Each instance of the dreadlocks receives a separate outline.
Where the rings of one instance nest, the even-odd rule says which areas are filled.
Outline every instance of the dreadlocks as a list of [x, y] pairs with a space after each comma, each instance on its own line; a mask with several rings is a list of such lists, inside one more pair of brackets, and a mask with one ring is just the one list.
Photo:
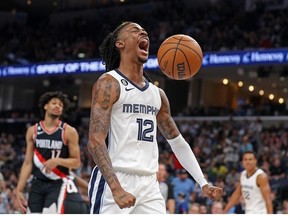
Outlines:
[[[120, 54], [115, 45], [119, 35], [119, 32], [127, 25], [133, 23], [130, 21], [126, 21], [119, 25], [113, 32], [109, 33], [102, 43], [99, 48], [101, 58], [103, 59], [103, 63], [105, 66], [106, 72], [107, 72], [114, 69], [119, 67], [120, 63]], [[150, 82], [152, 82], [151, 78], [148, 75], [144, 70], [143, 72], [143, 76]]]
[[123, 27], [127, 26], [127, 25], [133, 23], [129, 21], [128, 22], [124, 22], [117, 27], [112, 33], [109, 33], [102, 43], [99, 48], [100, 54], [103, 60], [103, 64], [105, 65], [106, 71], [106, 72], [114, 69], [118, 67], [119, 67], [120, 61], [120, 54], [115, 45], [119, 35], [119, 33]]
[[56, 91], [54, 92], [47, 92], [40, 97], [39, 102], [39, 106], [41, 111], [41, 115], [43, 115], [44, 117], [45, 111], [44, 106], [53, 98], [58, 98], [63, 104], [63, 113], [68, 110], [69, 102], [67, 95], [62, 93], [63, 92]]

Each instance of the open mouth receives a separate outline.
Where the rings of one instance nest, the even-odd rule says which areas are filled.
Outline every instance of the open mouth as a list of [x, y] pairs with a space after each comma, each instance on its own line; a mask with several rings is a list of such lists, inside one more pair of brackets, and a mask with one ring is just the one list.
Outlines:
[[149, 45], [149, 41], [145, 38], [144, 38], [140, 40], [139, 44], [139, 48], [143, 51], [148, 52]]

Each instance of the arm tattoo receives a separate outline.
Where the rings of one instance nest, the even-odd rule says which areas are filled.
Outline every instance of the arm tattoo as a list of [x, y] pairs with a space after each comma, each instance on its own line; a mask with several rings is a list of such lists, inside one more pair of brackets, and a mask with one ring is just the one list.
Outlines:
[[100, 78], [96, 83], [93, 88], [93, 93], [91, 111], [90, 117], [89, 136], [89, 151], [93, 158], [95, 163], [99, 168], [102, 174], [109, 185], [115, 181], [118, 181], [112, 166], [111, 160], [108, 153], [105, 141], [105, 139], [108, 133], [109, 129], [111, 113], [113, 103], [118, 99], [120, 92], [119, 87], [116, 82], [111, 79], [104, 76], [104, 78]]
[[171, 118], [170, 107], [169, 102], [164, 92], [160, 91], [162, 105], [157, 117], [158, 125], [158, 127], [161, 132], [166, 139], [172, 139], [179, 135], [179, 131], [172, 117]]
[[173, 126], [174, 126], [173, 122], [171, 122], [170, 118], [167, 118], [166, 121], [162, 121], [159, 125], [159, 129], [160, 127], [162, 132], [163, 132], [163, 136], [168, 139], [170, 139], [174, 138], [173, 133], [174, 135], [175, 130]]
[[116, 176], [113, 170], [111, 162], [106, 146], [100, 145], [96, 146], [98, 147], [93, 148], [91, 152], [95, 163], [96, 163], [109, 186], [111, 184], [116, 180], [118, 181]]

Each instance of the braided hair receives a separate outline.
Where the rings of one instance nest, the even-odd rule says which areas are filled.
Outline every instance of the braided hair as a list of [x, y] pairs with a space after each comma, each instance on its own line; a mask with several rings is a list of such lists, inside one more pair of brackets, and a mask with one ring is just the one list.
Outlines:
[[[105, 66], [105, 68], [106, 72], [107, 72], [114, 69], [119, 67], [120, 63], [120, 54], [118, 50], [115, 45], [116, 42], [118, 38], [120, 31], [126, 26], [132, 23], [134, 23], [130, 21], [126, 21], [121, 24], [112, 32], [108, 34], [102, 43], [99, 47], [100, 55], [103, 60], [103, 62], [102, 62]], [[146, 79], [150, 82], [152, 82], [152, 81], [146, 72], [144, 70], [143, 74]]]
[[102, 43], [99, 48], [101, 58], [103, 59], [103, 63], [105, 66], [106, 72], [107, 72], [114, 69], [119, 67], [120, 63], [120, 54], [115, 45], [119, 35], [119, 33], [123, 28], [129, 24], [133, 23], [129, 21], [126, 22], [124, 22], [117, 27], [113, 32], [109, 33]]

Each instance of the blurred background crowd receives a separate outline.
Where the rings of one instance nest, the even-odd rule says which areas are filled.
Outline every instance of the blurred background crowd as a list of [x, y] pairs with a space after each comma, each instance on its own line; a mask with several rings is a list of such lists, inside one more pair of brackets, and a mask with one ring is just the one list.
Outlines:
[[[256, 48], [279, 48], [288, 46], [288, 7], [271, 10], [266, 10], [265, 5], [266, 1], [253, 1], [256, 5], [253, 10], [244, 10], [239, 1], [225, 0], [215, 0], [202, 7], [193, 8], [193, 4], [186, 5], [186, 1], [176, 0], [168, 1], [149, 1], [144, 5], [132, 10], [128, 7], [120, 6], [122, 13], [113, 13], [108, 11], [116, 6], [108, 0], [100, 11], [91, 20], [82, 17], [60, 20], [56, 18], [58, 13], [66, 13], [63, 8], [56, 8], [53, 15], [49, 18], [40, 18], [36, 15], [30, 17], [24, 22], [9, 22], [0, 26], [0, 65], [25, 64], [33, 62], [47, 62], [76, 59], [89, 59], [98, 57], [98, 47], [109, 31], [119, 24], [119, 20], [130, 20], [141, 23], [149, 33], [151, 44], [150, 52], [155, 55], [158, 47], [167, 36], [180, 32], [199, 38], [199, 42], [204, 51], [242, 50]], [[288, 213], [288, 129], [284, 121], [272, 123], [261, 121], [261, 115], [275, 115], [275, 109], [267, 103], [263, 108], [261, 112], [248, 105], [237, 110], [225, 110], [221, 112], [210, 112], [201, 107], [194, 108], [182, 107], [181, 111], [174, 114], [178, 127], [193, 150], [205, 174], [211, 183], [224, 188], [224, 196], [220, 201], [214, 202], [202, 196], [200, 188], [181, 166], [164, 138], [159, 134], [158, 138], [160, 159], [159, 163], [164, 164], [167, 172], [164, 176], [163, 181], [172, 186], [174, 192], [171, 198], [176, 204], [175, 211], [171, 213], [221, 214], [224, 207], [238, 182], [239, 174], [242, 170], [241, 161], [242, 153], [247, 150], [254, 150], [258, 155], [258, 165], [268, 174], [272, 191], [271, 197], [273, 201], [274, 213]], [[18, 181], [19, 171], [25, 155], [25, 134], [27, 127], [39, 120], [36, 106], [34, 110], [22, 112], [21, 110], [6, 111], [0, 111], [0, 213], [20, 213], [14, 207], [14, 189]], [[64, 119], [76, 128], [80, 136], [81, 158], [82, 162], [81, 167], [75, 172], [88, 181], [94, 163], [87, 150], [89, 117], [89, 109], [74, 109]], [[208, 118], [204, 120], [195, 120], [190, 116], [210, 116], [213, 115], [231, 116], [229, 120], [214, 120]], [[244, 205], [241, 201], [230, 213], [243, 213]], [[232, 116], [252, 116], [259, 115], [256, 120], [247, 118], [236, 120]], [[83, 198], [88, 201], [87, 194], [82, 193]]]
[[[181, 131], [193, 150], [205, 174], [211, 183], [224, 188], [224, 195], [220, 202], [217, 202], [221, 209], [215, 213], [220, 213], [235, 187], [238, 181], [239, 174], [243, 169], [241, 163], [241, 154], [247, 150], [253, 150], [257, 152], [258, 156], [258, 165], [262, 169], [269, 175], [270, 184], [272, 191], [271, 197], [273, 201], [274, 213], [287, 213], [288, 191], [287, 192], [288, 184], [287, 178], [288, 170], [288, 135], [287, 128], [280, 124], [278, 125], [265, 126], [259, 119], [255, 121], [244, 120], [242, 121], [231, 120], [222, 122], [216, 121], [200, 121], [180, 119], [175, 119]], [[13, 190], [17, 184], [19, 171], [25, 155], [25, 132], [26, 128], [33, 120], [27, 118], [27, 122], [6, 124], [5, 132], [1, 132], [0, 143], [0, 172], [1, 194], [0, 213], [14, 213], [18, 211], [13, 208], [14, 197]], [[169, 145], [160, 133], [158, 137], [160, 155], [159, 162], [165, 165], [167, 172], [165, 175], [165, 181], [173, 186], [174, 191], [173, 198], [176, 203], [175, 213], [188, 213], [192, 207], [198, 206], [206, 209], [206, 213], [213, 213], [213, 202], [201, 195], [201, 190], [188, 173], [184, 171], [171, 150]], [[76, 126], [80, 137], [81, 158], [82, 163], [80, 168], [75, 172], [88, 181], [94, 164], [93, 160], [87, 150], [86, 145], [88, 141], [88, 126], [86, 120], [79, 124], [68, 119], [66, 120]], [[243, 213], [244, 207], [240, 201], [239, 206], [235, 206], [231, 213]], [[87, 194], [81, 194], [85, 200], [88, 200]], [[182, 209], [182, 202], [186, 203], [187, 208]], [[183, 200], [180, 195], [183, 195]]]
[[[6, 64], [36, 62], [82, 58], [95, 58], [98, 54], [98, 47], [110, 30], [119, 24], [119, 20], [131, 20], [141, 23], [149, 33], [151, 44], [150, 53], [156, 54], [158, 46], [169, 36], [180, 32], [184, 34], [192, 35], [197, 39], [203, 50], [208, 51], [231, 50], [241, 50], [245, 49], [287, 47], [288, 45], [288, 28], [287, 7], [280, 10], [265, 10], [264, 2], [262, 6], [261, 0], [254, 11], [245, 11], [243, 7], [243, 2], [239, 1], [227, 1], [225, 0], [217, 1], [213, 4], [207, 4], [202, 7], [193, 8], [193, 4], [187, 4], [187, 2], [182, 0], [173, 0], [165, 1], [161, 0], [159, 1], [152, 1], [139, 8], [128, 9], [118, 7], [117, 12], [113, 11], [113, 17], [109, 10], [97, 12], [93, 15], [93, 19], [88, 19], [81, 16], [76, 16], [76, 18], [61, 20], [57, 19], [57, 13], [54, 14], [54, 19], [41, 19], [35, 15], [29, 18], [26, 23], [18, 22], [8, 23], [0, 27], [1, 34], [0, 41], [2, 45], [0, 48], [0, 56], [1, 64]], [[84, 55], [77, 55], [82, 52]], [[122, 12], [118, 11], [122, 8]]]

